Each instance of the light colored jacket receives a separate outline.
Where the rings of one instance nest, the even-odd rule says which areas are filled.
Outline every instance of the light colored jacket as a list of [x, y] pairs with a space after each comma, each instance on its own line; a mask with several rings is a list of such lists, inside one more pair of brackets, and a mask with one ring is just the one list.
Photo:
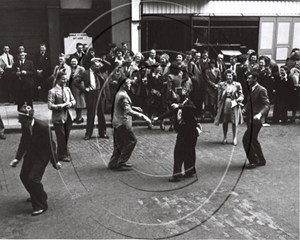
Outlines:
[[8, 54], [8, 56], [10, 60], [10, 66], [8, 63], [7, 56], [4, 52], [0, 57], [0, 61], [4, 64], [4, 68], [2, 69], [8, 68], [12, 68], [12, 67], [14, 63], [13, 56], [10, 54]]
[[112, 124], [114, 128], [118, 128], [120, 126], [126, 126], [126, 128], [131, 129], [132, 127], [132, 116], [137, 116], [135, 117], [141, 118], [142, 114], [136, 111], [132, 110], [132, 103], [130, 98], [125, 90], [122, 89], [117, 92], [115, 99], [113, 111], [113, 117]]
[[53, 111], [52, 112], [52, 122], [55, 123], [59, 124], [63, 124], [66, 122], [68, 114], [70, 115], [72, 121], [74, 119], [73, 118], [71, 110], [72, 109], [64, 107], [65, 102], [66, 103], [71, 103], [73, 108], [75, 106], [76, 102], [71, 92], [70, 88], [66, 87], [64, 87], [64, 92], [66, 96], [66, 101], [63, 101], [62, 90], [62, 88], [58, 85], [55, 86], [55, 87], [49, 90], [48, 95], [48, 108]]

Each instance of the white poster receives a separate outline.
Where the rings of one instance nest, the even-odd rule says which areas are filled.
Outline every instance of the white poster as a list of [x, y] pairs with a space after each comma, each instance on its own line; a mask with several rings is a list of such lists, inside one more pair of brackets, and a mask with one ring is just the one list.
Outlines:
[[83, 44], [85, 44], [85, 43], [89, 45], [89, 48], [93, 47], [92, 46], [92, 37], [88, 37], [86, 33], [70, 33], [68, 37], [64, 38], [64, 52], [67, 57], [75, 52], [76, 52], [76, 44], [79, 42]]

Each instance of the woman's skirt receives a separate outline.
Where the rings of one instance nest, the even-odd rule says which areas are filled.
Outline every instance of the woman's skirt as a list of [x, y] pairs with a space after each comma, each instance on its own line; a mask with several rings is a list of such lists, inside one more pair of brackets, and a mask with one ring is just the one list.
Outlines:
[[222, 121], [223, 123], [230, 122], [236, 126], [242, 123], [243, 123], [243, 117], [241, 109], [242, 108], [238, 105], [236, 105], [236, 106], [232, 108], [231, 105], [231, 100], [230, 98], [226, 98], [225, 100], [223, 112], [223, 117]]
[[76, 100], [76, 103], [75, 108], [78, 109], [86, 108], [86, 104], [85, 97], [84, 93], [82, 92], [73, 85], [75, 84], [71, 84], [70, 88], [75, 100]]

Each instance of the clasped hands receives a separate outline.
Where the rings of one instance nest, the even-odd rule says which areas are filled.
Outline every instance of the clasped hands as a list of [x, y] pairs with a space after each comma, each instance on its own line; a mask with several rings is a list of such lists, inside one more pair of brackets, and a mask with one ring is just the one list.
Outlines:
[[72, 107], [72, 103], [71, 102], [68, 102], [60, 104], [57, 105], [57, 109], [63, 109], [65, 107], [68, 109]]
[[28, 73], [24, 70], [20, 71], [15, 73], [18, 75], [24, 74], [24, 75]]

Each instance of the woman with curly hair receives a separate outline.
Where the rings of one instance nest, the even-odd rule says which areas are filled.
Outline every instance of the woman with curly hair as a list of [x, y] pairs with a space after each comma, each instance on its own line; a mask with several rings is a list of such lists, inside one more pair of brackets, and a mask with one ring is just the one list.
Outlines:
[[232, 123], [233, 141], [232, 145], [237, 146], [237, 125], [243, 123], [243, 118], [241, 108], [244, 97], [241, 84], [238, 82], [233, 81], [234, 73], [232, 70], [228, 69], [225, 71], [226, 81], [219, 83], [218, 92], [218, 109], [214, 124], [218, 126], [220, 122], [223, 123], [223, 134], [224, 136], [222, 144], [227, 144], [227, 139], [228, 123], [230, 122]]

